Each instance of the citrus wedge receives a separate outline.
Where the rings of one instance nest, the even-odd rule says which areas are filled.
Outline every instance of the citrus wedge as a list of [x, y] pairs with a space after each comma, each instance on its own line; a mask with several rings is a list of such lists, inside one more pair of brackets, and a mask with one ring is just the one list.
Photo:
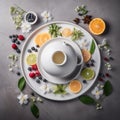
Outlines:
[[69, 88], [72, 93], [79, 93], [81, 91], [82, 87], [82, 85], [80, 81], [78, 80], [72, 80], [69, 84]]
[[26, 61], [28, 65], [32, 65], [36, 64], [37, 59], [36, 54], [31, 53], [31, 54], [28, 55], [26, 59]]
[[71, 36], [72, 32], [70, 28], [64, 28], [62, 32], [62, 36], [64, 37], [68, 37]]
[[88, 50], [84, 49], [81, 50], [83, 56], [83, 60], [85, 63], [89, 61], [91, 58], [91, 54]]
[[86, 80], [92, 80], [93, 79], [95, 75], [95, 71], [92, 69], [90, 68], [86, 68], [82, 70], [81, 73], [82, 78]]
[[106, 26], [104, 21], [102, 20], [104, 19], [99, 18], [95, 18], [90, 22], [89, 27], [90, 30], [93, 34], [98, 35], [102, 34], [105, 30]]
[[47, 33], [42, 33], [37, 35], [34, 40], [36, 44], [37, 45], [42, 46], [45, 42], [51, 39], [51, 35], [50, 34], [46, 32]]

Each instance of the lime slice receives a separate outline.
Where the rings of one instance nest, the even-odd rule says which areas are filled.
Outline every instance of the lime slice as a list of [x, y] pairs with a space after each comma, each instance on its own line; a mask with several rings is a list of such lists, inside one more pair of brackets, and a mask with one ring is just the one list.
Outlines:
[[28, 65], [32, 65], [36, 64], [37, 59], [36, 54], [31, 53], [31, 54], [28, 55], [26, 59], [26, 61]]
[[89, 80], [93, 79], [95, 75], [95, 71], [93, 69], [89, 68], [86, 68], [81, 71], [81, 76], [84, 78], [82, 79]]

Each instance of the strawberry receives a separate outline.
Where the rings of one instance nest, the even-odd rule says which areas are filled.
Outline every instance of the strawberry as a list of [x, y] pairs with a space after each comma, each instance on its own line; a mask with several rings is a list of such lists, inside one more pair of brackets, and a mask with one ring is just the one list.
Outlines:
[[22, 41], [26, 39], [25, 38], [23, 35], [18, 35], [18, 39]]
[[35, 78], [35, 73], [34, 72], [30, 72], [29, 75], [30, 78]]
[[17, 49], [18, 48], [16, 44], [14, 42], [11, 47], [14, 49]]
[[38, 70], [38, 68], [36, 64], [32, 65], [32, 70]]
[[39, 71], [37, 70], [35, 73], [36, 76], [40, 76], [41, 75]]

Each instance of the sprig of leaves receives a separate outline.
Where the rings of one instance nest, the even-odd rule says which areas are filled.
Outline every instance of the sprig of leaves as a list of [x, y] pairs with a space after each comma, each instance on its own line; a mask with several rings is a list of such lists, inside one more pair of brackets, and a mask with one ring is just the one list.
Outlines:
[[49, 25], [49, 33], [54, 37], [56, 37], [61, 36], [61, 32], [60, 31], [61, 27], [54, 23], [54, 24]]
[[77, 6], [75, 9], [75, 10], [78, 14], [78, 15], [82, 16], [87, 14], [88, 12], [88, 10], [87, 10], [85, 5], [80, 5], [82, 6]]
[[66, 87], [68, 86], [64, 85], [58, 85], [54, 86], [53, 90], [55, 91], [52, 93], [57, 94], [66, 94], [67, 92], [66, 91]]
[[20, 91], [24, 91], [22, 90], [24, 89], [26, 85], [26, 81], [25, 81], [24, 77], [21, 77], [18, 81], [18, 89], [19, 87]]
[[19, 29], [22, 23], [23, 17], [23, 16], [26, 11], [25, 11], [21, 8], [17, 6], [11, 6], [10, 9], [10, 13], [12, 17], [14, 23], [16, 27], [16, 29]]
[[81, 39], [84, 35], [82, 31], [81, 33], [81, 31], [76, 29], [75, 27], [73, 30], [72, 36], [72, 40], [76, 40]]

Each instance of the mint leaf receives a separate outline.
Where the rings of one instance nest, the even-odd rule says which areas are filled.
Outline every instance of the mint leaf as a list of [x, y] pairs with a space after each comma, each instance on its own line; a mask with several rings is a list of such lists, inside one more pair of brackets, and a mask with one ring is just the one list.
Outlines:
[[33, 103], [32, 103], [31, 107], [31, 111], [33, 115], [37, 118], [39, 118], [39, 110], [37, 106]]
[[79, 97], [80, 101], [85, 104], [90, 105], [96, 104], [96, 101], [92, 98], [91, 97], [86, 95], [83, 95]]
[[104, 91], [104, 95], [107, 96], [108, 96], [112, 93], [113, 89], [112, 84], [111, 85], [110, 81], [106, 81], [103, 89]]
[[24, 89], [26, 85], [26, 81], [25, 81], [24, 77], [21, 77], [18, 82], [18, 89], [19, 87], [20, 91], [24, 91], [22, 90]]
[[95, 48], [95, 43], [93, 39], [91, 45], [90, 49], [90, 53], [93, 54], [95, 50], [96, 46]]

